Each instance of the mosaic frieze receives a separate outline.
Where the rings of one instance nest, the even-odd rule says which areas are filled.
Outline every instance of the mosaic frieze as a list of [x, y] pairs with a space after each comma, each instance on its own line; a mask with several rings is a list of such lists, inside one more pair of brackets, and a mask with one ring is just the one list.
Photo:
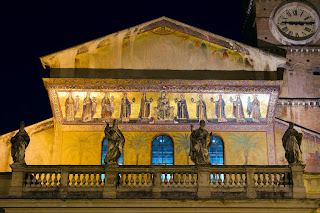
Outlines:
[[47, 86], [57, 121], [65, 124], [84, 123], [103, 123], [117, 119], [123, 124], [173, 124], [196, 123], [200, 120], [205, 120], [209, 123], [233, 123], [248, 124], [268, 123], [272, 122], [278, 93], [278, 87], [226, 86], [194, 85], [196, 86], [176, 85], [121, 85], [117, 84], [100, 86], [92, 85], [74, 85], [48, 84]]

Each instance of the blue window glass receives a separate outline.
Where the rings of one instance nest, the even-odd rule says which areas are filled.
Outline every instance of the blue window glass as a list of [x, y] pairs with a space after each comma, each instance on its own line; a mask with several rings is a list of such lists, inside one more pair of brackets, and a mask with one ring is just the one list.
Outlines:
[[164, 135], [158, 135], [152, 142], [152, 165], [173, 165], [173, 143], [172, 139], [168, 136]]
[[215, 165], [224, 165], [224, 147], [222, 139], [218, 136], [214, 136], [216, 135], [212, 136], [212, 144], [210, 148], [209, 149], [210, 162]]
[[[108, 150], [108, 141], [105, 137], [102, 142], [102, 148], [101, 161], [101, 165], [104, 165], [105, 164], [104, 161], [106, 155]], [[122, 153], [118, 161], [118, 163], [119, 165], [123, 165], [123, 151], [122, 149]]]

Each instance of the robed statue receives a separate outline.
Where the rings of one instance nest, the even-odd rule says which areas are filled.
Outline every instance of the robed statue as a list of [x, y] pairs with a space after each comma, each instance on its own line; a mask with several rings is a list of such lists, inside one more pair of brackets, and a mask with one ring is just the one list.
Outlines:
[[30, 141], [29, 135], [27, 133], [24, 128], [25, 126], [25, 124], [23, 120], [20, 124], [20, 128], [16, 135], [15, 136], [11, 138], [11, 153], [13, 160], [14, 164], [26, 164], [25, 161], [25, 151]]
[[206, 121], [202, 120], [200, 122], [200, 126], [197, 130], [193, 130], [193, 125], [191, 125], [190, 146], [190, 150], [189, 154], [191, 158], [191, 159], [196, 165], [203, 164], [211, 164], [209, 156], [208, 151], [212, 143], [211, 139], [212, 137], [212, 133], [209, 134], [207, 130], [203, 127], [205, 127], [205, 122]]
[[302, 163], [302, 155], [301, 146], [302, 138], [302, 134], [298, 132], [298, 131], [294, 129], [294, 125], [291, 121], [289, 124], [289, 126], [284, 135], [282, 138], [283, 148], [284, 146], [285, 152], [285, 157], [287, 160], [289, 164], [294, 163]]
[[124, 146], [125, 140], [125, 139], [122, 133], [119, 129], [118, 126], [116, 118], [113, 122], [113, 126], [111, 127], [110, 128], [108, 122], [107, 124], [104, 131], [105, 135], [105, 139], [106, 137], [108, 141], [108, 149], [104, 162], [107, 165], [118, 165], [118, 161], [122, 153], [122, 150]]

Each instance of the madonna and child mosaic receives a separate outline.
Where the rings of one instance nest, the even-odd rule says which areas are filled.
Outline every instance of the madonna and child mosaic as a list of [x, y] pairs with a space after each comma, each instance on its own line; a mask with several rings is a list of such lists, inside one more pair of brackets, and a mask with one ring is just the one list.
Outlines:
[[270, 98], [270, 94], [257, 94], [230, 93], [226, 94], [222, 93], [177, 93], [164, 91], [157, 92], [132, 92], [76, 91], [57, 92], [64, 123], [93, 123], [110, 122], [114, 119], [118, 119], [121, 123], [166, 123], [170, 124], [179, 123], [193, 123], [202, 120], [213, 123], [240, 123], [247, 122], [251, 123], [266, 122]]

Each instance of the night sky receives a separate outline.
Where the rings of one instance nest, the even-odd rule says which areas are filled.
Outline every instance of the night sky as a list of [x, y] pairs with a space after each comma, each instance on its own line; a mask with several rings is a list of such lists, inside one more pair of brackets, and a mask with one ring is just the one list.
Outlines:
[[243, 20], [242, 0], [180, 1], [115, 1], [111, 3], [107, 0], [99, 2], [91, 1], [42, 1], [36, 2], [11, 0], [1, 4], [1, 26], [0, 30], [2, 40], [1, 63], [2, 61], [0, 89], [2, 94], [1, 109], [1, 124], [0, 135], [10, 132], [19, 128], [19, 124], [23, 119], [27, 126], [52, 117], [52, 113], [47, 92], [41, 78], [49, 78], [49, 70], [43, 70], [39, 57], [83, 43], [160, 17], [164, 16], [219, 35], [238, 41], [243, 42], [241, 31]]

